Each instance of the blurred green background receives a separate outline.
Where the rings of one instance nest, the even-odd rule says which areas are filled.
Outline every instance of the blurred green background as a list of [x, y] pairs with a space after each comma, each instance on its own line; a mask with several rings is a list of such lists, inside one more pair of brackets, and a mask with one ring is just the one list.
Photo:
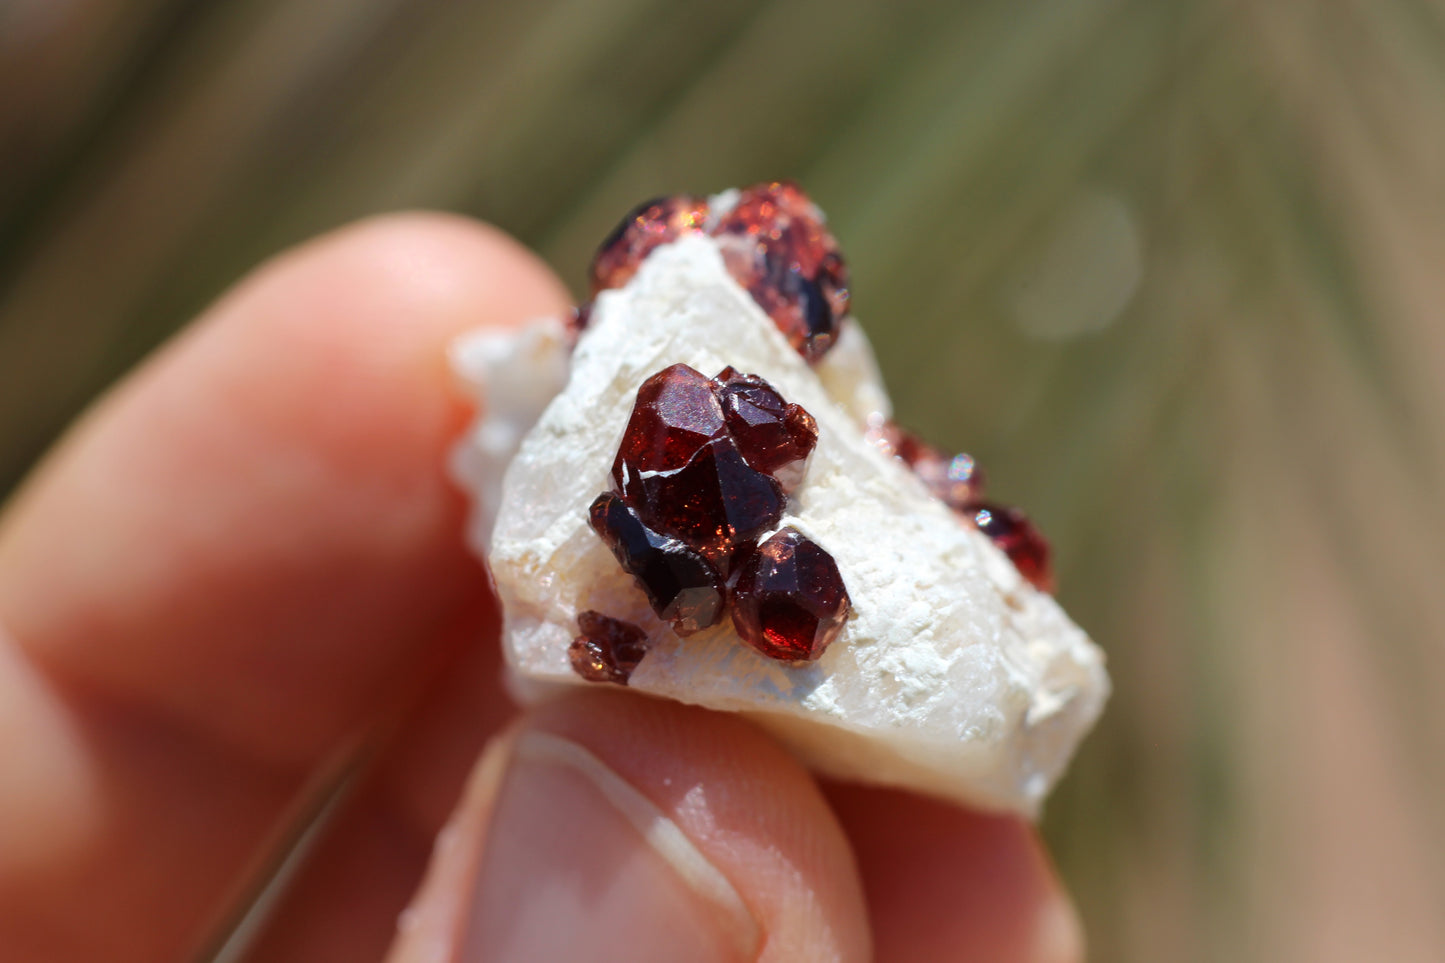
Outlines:
[[660, 193], [795, 177], [828, 211], [854, 272], [855, 309], [874, 339], [904, 423], [983, 460], [999, 497], [1027, 507], [1056, 545], [1063, 603], [1109, 652], [1118, 694], [1047, 811], [1044, 828], [1081, 906], [1097, 961], [1441, 961], [1445, 952], [1445, 460], [1445, 6], [1433, 0], [994, 0], [870, 3], [853, 0], [545, 0], [528, 4], [385, 0], [4, 0], [0, 8], [0, 494], [9, 489], [84, 404], [262, 257], [366, 213], [415, 206], [450, 208], [494, 221], [539, 249], [576, 289], [593, 245], [633, 202]]

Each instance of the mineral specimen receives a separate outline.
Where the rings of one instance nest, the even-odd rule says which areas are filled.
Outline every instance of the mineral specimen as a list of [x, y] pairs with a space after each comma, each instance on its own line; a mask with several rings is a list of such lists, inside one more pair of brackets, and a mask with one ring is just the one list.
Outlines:
[[[1034, 813], [1101, 710], [1109, 689], [1103, 655], [1048, 596], [1047, 548], [1020, 514], [984, 501], [978, 466], [899, 435], [886, 446], [869, 434], [892, 416], [866, 338], [847, 310], [847, 281], [815, 208], [779, 185], [721, 195], [685, 209], [681, 228], [670, 213], [647, 218], [667, 240], [624, 230], [615, 244], [632, 277], [599, 291], [573, 342], [562, 322], [463, 339], [453, 357], [464, 382], [474, 386], [485, 413], [455, 455], [456, 473], [476, 500], [471, 542], [488, 559], [504, 617], [502, 640], [514, 693], [524, 701], [543, 698], [559, 686], [584, 684], [572, 660], [595, 673], [607, 664], [599, 634], [578, 633], [578, 614], [593, 611], [636, 626], [648, 641], [626, 684], [637, 692], [745, 714], [821, 773], [925, 793], [993, 810]], [[689, 467], [729, 488], [716, 466], [725, 450], [741, 478], [763, 477], [777, 486], [781, 514], [752, 535], [731, 511], [668, 504], [662, 480]], [[678, 409], [646, 414], [664, 442], [619, 458], [645, 381], [682, 364], [693, 374], [665, 379]], [[662, 524], [716, 553], [730, 540], [734, 553], [711, 559]], [[805, 543], [827, 550], [832, 569], [802, 549]]]
[[834, 343], [841, 320], [847, 315], [850, 297], [847, 271], [832, 235], [826, 230], [821, 212], [794, 184], [776, 181], [743, 190], [734, 206], [721, 216], [714, 230], [728, 268], [740, 285], [747, 289], [793, 345], [808, 360], [818, 360]]

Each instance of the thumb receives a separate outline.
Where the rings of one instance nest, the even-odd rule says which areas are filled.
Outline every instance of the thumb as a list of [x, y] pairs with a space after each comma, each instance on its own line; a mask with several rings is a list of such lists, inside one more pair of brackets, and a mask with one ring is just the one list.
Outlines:
[[847, 840], [812, 778], [764, 735], [740, 719], [618, 692], [586, 692], [548, 704], [530, 715], [484, 753], [461, 804], [439, 840], [427, 878], [407, 914], [390, 963], [433, 961], [631, 960], [635, 961], [866, 960], [871, 954], [862, 892]]

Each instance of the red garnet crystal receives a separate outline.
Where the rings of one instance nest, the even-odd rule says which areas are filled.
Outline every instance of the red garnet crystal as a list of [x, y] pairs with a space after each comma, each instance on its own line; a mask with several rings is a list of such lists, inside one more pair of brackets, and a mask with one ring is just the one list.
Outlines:
[[744, 642], [766, 656], [786, 662], [815, 661], [840, 632], [850, 609], [850, 600], [834, 559], [822, 548], [792, 528], [785, 528], [767, 539], [743, 561], [732, 597], [733, 625]]
[[608, 492], [599, 496], [590, 507], [590, 523], [627, 573], [633, 576], [646, 595], [653, 610], [661, 619], [668, 621], [679, 635], [688, 635], [717, 623], [722, 616], [725, 591], [723, 577], [699, 552], [677, 539], [658, 533], [645, 525], [634, 510], [616, 494]]
[[1053, 592], [1054, 584], [1047, 543], [1025, 515], [1016, 509], [982, 502], [985, 475], [972, 456], [967, 454], [947, 455], [891, 421], [881, 420], [869, 428], [868, 437], [879, 449], [904, 461], [925, 484], [934, 496], [987, 535], [1007, 554], [1024, 577], [1042, 591]]
[[737, 282], [747, 289], [793, 345], [809, 361], [817, 361], [832, 345], [849, 305], [848, 273], [833, 237], [827, 230], [820, 211], [795, 184], [775, 181], [743, 190], [735, 206], [720, 217], [712, 232], [723, 248], [725, 262]]
[[970, 521], [1009, 557], [1024, 578], [1043, 592], [1053, 592], [1054, 582], [1050, 562], [1050, 550], [1045, 540], [1022, 512], [1016, 509], [987, 503], [977, 503], [962, 513]]
[[[728, 270], [778, 326], [796, 350], [811, 362], [820, 358], [835, 341], [839, 325], [848, 312], [850, 299], [848, 271], [819, 210], [794, 183], [771, 181], [740, 191], [736, 205], [718, 217], [708, 232], [719, 241]], [[656, 248], [686, 235], [708, 229], [709, 208], [707, 200], [687, 194], [650, 200], [631, 211], [604, 241], [591, 263], [591, 294], [623, 286], [635, 275], [644, 259]]]
[[638, 506], [641, 517], [660, 532], [677, 537], [725, 569], [737, 547], [777, 524], [787, 502], [779, 482], [749, 466], [731, 439], [724, 436], [706, 443], [683, 467], [675, 471], [644, 474], [637, 485], [624, 489], [624, 495]]
[[673, 197], [658, 198], [643, 203], [630, 212], [605, 239], [593, 259], [590, 275], [592, 293], [625, 285], [636, 273], [642, 262], [651, 251], [690, 232], [702, 230], [708, 213], [707, 201], [687, 194]]
[[870, 437], [878, 447], [904, 461], [935, 496], [956, 511], [963, 511], [981, 498], [984, 492], [984, 473], [973, 457], [965, 453], [950, 456], [889, 420], [870, 429]]
[[626, 685], [631, 674], [646, 653], [648, 640], [644, 632], [634, 624], [612, 618], [588, 609], [578, 615], [579, 635], [570, 646], [568, 652], [572, 667], [577, 674], [590, 681], [609, 682]]
[[[731, 431], [720, 396], [725, 386], [680, 363], [655, 374], [642, 384], [611, 471], [615, 488], [650, 529], [682, 540], [724, 570], [737, 546], [778, 523], [787, 499], [779, 482], [747, 461], [744, 453], [758, 448], [750, 434], [738, 439]], [[760, 378], [753, 387], [777, 394]]]
[[673, 471], [682, 468], [705, 444], [724, 435], [726, 428], [714, 381], [685, 364], [675, 364], [648, 378], [640, 387], [612, 469], [613, 481], [623, 493], [645, 473]]
[[817, 442], [817, 425], [815, 419], [799, 405], [787, 403], [765, 380], [755, 375], [743, 374], [728, 366], [714, 379], [722, 385], [719, 395], [727, 427], [747, 463], [755, 469], [773, 475], [786, 491], [790, 491], [801, 481], [809, 456]]

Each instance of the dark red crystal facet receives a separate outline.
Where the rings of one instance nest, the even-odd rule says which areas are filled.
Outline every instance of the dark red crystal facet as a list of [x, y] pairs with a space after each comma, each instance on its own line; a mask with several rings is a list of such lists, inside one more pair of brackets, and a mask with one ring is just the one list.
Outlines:
[[670, 624], [679, 635], [688, 635], [717, 623], [722, 615], [725, 596], [725, 584], [720, 573], [703, 555], [680, 540], [657, 532], [645, 525], [634, 509], [615, 493], [607, 492], [599, 496], [591, 505], [589, 522], [627, 573], [633, 576], [646, 595], [655, 613]]
[[787, 502], [778, 481], [748, 465], [730, 438], [722, 437], [706, 443], [680, 470], [642, 474], [636, 483], [622, 492], [650, 527], [684, 541], [725, 570], [728, 566], [727, 560], [739, 545], [778, 523]]
[[593, 259], [590, 275], [592, 293], [623, 286], [635, 275], [642, 262], [651, 251], [690, 232], [702, 230], [709, 211], [705, 199], [687, 195], [653, 199], [643, 203], [629, 213], [605, 239]]
[[643, 473], [677, 470], [686, 465], [705, 444], [726, 434], [723, 413], [713, 380], [685, 364], [675, 364], [648, 378], [640, 387], [612, 469], [613, 480], [619, 491], [627, 492]]
[[774, 181], [743, 190], [735, 206], [720, 217], [712, 233], [718, 239], [729, 271], [771, 318], [795, 348], [810, 361], [817, 361], [832, 345], [849, 306], [848, 273], [832, 235], [826, 228], [820, 211], [795, 184]]
[[740, 452], [749, 465], [776, 478], [787, 492], [801, 482], [807, 460], [817, 442], [816, 420], [801, 405], [786, 403], [773, 387], [759, 376], [743, 374], [728, 366], [714, 379], [722, 386], [719, 395], [726, 425]]
[[[647, 379], [640, 388], [612, 469], [613, 485], [650, 529], [682, 540], [726, 572], [729, 559], [740, 544], [778, 523], [787, 499], [780, 482], [746, 458], [748, 452], [770, 457], [757, 436], [764, 420], [760, 412], [748, 412], [758, 424], [738, 437], [729, 430], [734, 420], [725, 414], [724, 401], [729, 388], [777, 395], [761, 378], [731, 386], [710, 379], [688, 366], [678, 363]], [[800, 407], [792, 422], [813, 421]], [[787, 418], [789, 406], [777, 398], [781, 416]], [[796, 459], [791, 456], [778, 466], [785, 469]]]
[[609, 617], [592, 610], [586, 610], [578, 615], [579, 636], [570, 644], [568, 652], [571, 665], [576, 673], [589, 681], [606, 682], [626, 685], [633, 671], [646, 653], [648, 640], [646, 634], [634, 624]]
[[743, 641], [766, 656], [786, 662], [805, 662], [817, 659], [841, 631], [850, 609], [850, 600], [835, 561], [825, 550], [793, 528], [785, 528], [767, 539], [742, 561], [732, 599], [733, 624]]
[[1022, 576], [1043, 592], [1054, 591], [1054, 580], [1051, 568], [1049, 546], [1034, 526], [1020, 510], [988, 503], [977, 503], [961, 513], [995, 543], [1012, 561]]

